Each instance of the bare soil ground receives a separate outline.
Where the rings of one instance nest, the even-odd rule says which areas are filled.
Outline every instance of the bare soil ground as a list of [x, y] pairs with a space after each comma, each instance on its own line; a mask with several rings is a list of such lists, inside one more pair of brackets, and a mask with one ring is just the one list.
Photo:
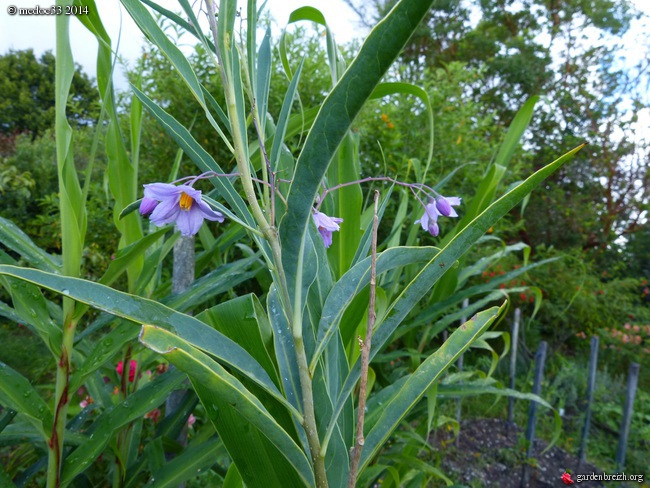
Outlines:
[[[522, 441], [522, 431], [516, 427], [510, 427], [506, 421], [498, 419], [476, 419], [463, 422], [461, 427], [458, 448], [452, 439], [440, 438], [435, 442], [445, 450], [442, 470], [458, 483], [474, 487], [485, 486], [497, 486], [501, 488], [519, 488], [523, 486], [534, 488], [568, 486], [560, 479], [567, 469], [571, 471], [573, 480], [576, 480], [576, 474], [604, 473], [602, 469], [588, 463], [579, 464], [576, 456], [556, 447], [541, 455], [547, 444], [539, 440], [535, 442], [533, 456], [535, 460], [529, 468], [530, 475], [528, 484], [522, 485], [522, 476], [526, 458]], [[620, 487], [645, 486], [635, 482], [616, 482], [584, 481], [574, 486], [589, 487], [616, 486]]]

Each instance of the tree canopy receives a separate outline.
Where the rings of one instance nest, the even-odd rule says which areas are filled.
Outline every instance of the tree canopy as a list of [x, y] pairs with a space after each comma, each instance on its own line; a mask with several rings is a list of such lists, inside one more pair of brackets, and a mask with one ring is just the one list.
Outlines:
[[[0, 93], [4, 94], [0, 100], [0, 133], [6, 135], [27, 132], [35, 138], [54, 125], [55, 95], [55, 57], [51, 51], [46, 51], [38, 60], [31, 48], [26, 50], [11, 50], [0, 57]], [[72, 125], [83, 126], [93, 124], [98, 115], [98, 94], [93, 81], [82, 70], [77, 64], [71, 86], [71, 94], [68, 100], [68, 119]]]

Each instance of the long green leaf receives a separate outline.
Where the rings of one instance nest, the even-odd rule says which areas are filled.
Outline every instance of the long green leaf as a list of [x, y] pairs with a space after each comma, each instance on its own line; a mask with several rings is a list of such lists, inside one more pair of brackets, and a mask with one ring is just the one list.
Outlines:
[[202, 470], [209, 469], [215, 462], [218, 449], [221, 445], [223, 441], [216, 437], [205, 442], [190, 444], [182, 453], [170, 461], [165, 463], [160, 469], [152, 473], [152, 480], [146, 486], [152, 488], [174, 488], [180, 486], [184, 482], [193, 478]]
[[[449, 268], [457, 260], [493, 225], [546, 178], [570, 159], [584, 146], [584, 144], [575, 148], [548, 165], [539, 170], [496, 201], [475, 218], [469, 225], [451, 239], [446, 245], [417, 275], [409, 285], [405, 287], [401, 293], [390, 306], [381, 324], [377, 326], [373, 341], [373, 349], [371, 353], [371, 358], [375, 356], [414, 307]], [[361, 362], [357, 361], [351, 370], [337, 402], [335, 412], [328, 429], [328, 433], [332, 431], [338, 415], [359, 378]]]
[[[318, 327], [317, 345], [310, 366], [312, 372], [322, 353], [336, 330], [347, 307], [358, 293], [370, 282], [370, 264], [371, 258], [367, 257], [347, 272], [334, 286], [328, 295], [323, 308], [323, 312]], [[420, 262], [429, 262], [440, 250], [432, 247], [398, 247], [389, 249], [378, 255], [377, 260], [377, 276], [397, 267]]]
[[18, 320], [15, 322], [21, 322], [26, 324], [38, 335], [55, 357], [60, 356], [61, 348], [62, 333], [61, 326], [53, 321], [48, 312], [48, 303], [39, 289], [33, 285], [22, 281], [7, 277], [2, 277], [0, 283], [4, 284], [10, 294], [14, 308], [13, 313], [17, 315]]
[[290, 409], [293, 408], [281, 394], [264, 369], [238, 344], [196, 318], [180, 313], [152, 300], [117, 291], [103, 285], [80, 279], [59, 276], [36, 270], [4, 265], [0, 265], [0, 275], [12, 276], [32, 283], [114, 315], [142, 324], [156, 324], [174, 329], [181, 338], [193, 344], [249, 377], [275, 398]]
[[286, 135], [290, 112], [293, 105], [294, 100], [303, 65], [303, 61], [301, 61], [290, 83], [284, 98], [273, 141], [273, 143], [270, 154], [270, 161], [271, 167], [275, 171], [278, 166], [280, 155], [280, 151]]
[[19, 373], [4, 363], [0, 362], [0, 403], [4, 406], [16, 411], [26, 416], [44, 437], [48, 436], [52, 427], [52, 415], [50, 409], [27, 379]]
[[[214, 118], [209, 110], [204, 97], [201, 85], [189, 62], [179, 49], [166, 35], [158, 25], [153, 17], [139, 0], [120, 0], [142, 32], [146, 35], [148, 39], [158, 46], [176, 69], [179, 74], [203, 109], [207, 118], [229, 148], [232, 152], [232, 146], [223, 131]], [[222, 15], [220, 15], [219, 20], [221, 24]]]
[[499, 308], [494, 307], [475, 316], [456, 330], [441, 347], [426, 360], [408, 379], [383, 408], [381, 416], [366, 436], [360, 464], [361, 469], [367, 465], [382, 447], [390, 435], [406, 415], [440, 376], [496, 319], [505, 309], [506, 303]]
[[432, 4], [434, 0], [401, 0], [391, 11], [371, 32], [353, 62], [325, 100], [305, 142], [298, 161], [288, 197], [287, 213], [280, 227], [280, 232], [283, 250], [283, 263], [290, 292], [294, 301], [294, 310], [302, 310], [301, 295], [299, 291], [302, 287], [301, 267], [304, 261], [305, 240], [312, 207], [320, 184], [327, 170], [331, 159], [359, 111], [401, 50]]
[[314, 481], [311, 466], [304, 452], [267, 411], [261, 403], [240, 382], [217, 363], [183, 340], [160, 328], [144, 325], [140, 337], [140, 342], [160, 354], [188, 375], [209, 416], [234, 459], [243, 478], [251, 486], [288, 486], [313, 485]]
[[[360, 184], [352, 184], [341, 188], [330, 196], [334, 203], [334, 215], [343, 219], [344, 224], [334, 237], [333, 243], [328, 252], [331, 259], [332, 267], [335, 277], [342, 276], [350, 267], [362, 237], [361, 224], [361, 216], [363, 205], [363, 195]], [[333, 159], [328, 171], [328, 184], [331, 186], [358, 181], [361, 177], [359, 154], [359, 135], [349, 131], [344, 138]]]
[[65, 460], [62, 473], [62, 485], [65, 486], [69, 483], [80, 473], [87, 469], [92, 461], [99, 456], [116, 431], [135, 420], [140, 418], [163, 403], [171, 391], [181, 384], [185, 376], [179, 371], [168, 371], [153, 380], [142, 388], [133, 393], [121, 403], [101, 414], [93, 423], [88, 433], [87, 441], [68, 455]]
[[62, 264], [59, 256], [54, 256], [44, 251], [40, 248], [17, 226], [10, 220], [0, 217], [0, 243], [21, 256], [29, 263], [36, 268], [55, 273], [60, 273]]

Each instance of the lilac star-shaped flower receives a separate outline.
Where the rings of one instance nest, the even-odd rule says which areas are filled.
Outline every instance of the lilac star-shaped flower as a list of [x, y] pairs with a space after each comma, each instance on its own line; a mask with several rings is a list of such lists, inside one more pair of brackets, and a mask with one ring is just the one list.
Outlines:
[[139, 211], [143, 214], [151, 212], [150, 219], [156, 226], [162, 226], [174, 222], [183, 236], [192, 236], [198, 232], [205, 218], [212, 221], [224, 222], [224, 216], [220, 212], [212, 210], [201, 198], [201, 192], [188, 185], [176, 185], [165, 183], [144, 184], [144, 198]]
[[325, 214], [318, 211], [313, 211], [312, 217], [324, 241], [325, 247], [329, 248], [332, 243], [332, 232], [341, 230], [339, 224], [343, 222], [343, 219], [335, 217], [330, 217]]

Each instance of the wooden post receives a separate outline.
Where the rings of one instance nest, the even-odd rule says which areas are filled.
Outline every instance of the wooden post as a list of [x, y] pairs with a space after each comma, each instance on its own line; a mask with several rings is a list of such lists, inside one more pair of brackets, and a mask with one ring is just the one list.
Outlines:
[[[535, 372], [533, 389], [532, 393], [539, 396], [541, 392], [541, 385], [543, 377], [543, 372], [547, 347], [547, 343], [542, 340], [535, 356]], [[529, 409], [529, 415], [526, 430], [526, 438], [528, 446], [526, 455], [529, 460], [532, 456], [535, 437], [536, 418], [537, 402], [531, 401]], [[530, 466], [527, 461], [524, 465], [521, 484], [521, 488], [525, 488], [529, 486], [530, 476]]]
[[[514, 315], [514, 321], [511, 330], [511, 345], [510, 370], [510, 389], [515, 389], [516, 370], [517, 350], [520, 320], [521, 316], [521, 309], [516, 307]], [[510, 427], [514, 427], [514, 404], [515, 400], [513, 397], [509, 397], [508, 402], [508, 416], [507, 421]]]
[[[461, 398], [459, 397], [456, 401], [456, 419], [459, 426], [459, 430], [455, 442], [457, 448], [459, 448], [460, 438], [461, 409]], [[458, 371], [461, 372], [463, 371], [464, 363], [464, 354], [461, 354], [458, 359], [457, 362]], [[462, 307], [463, 309], [467, 309], [469, 305], [469, 301], [467, 298], [463, 300]], [[462, 316], [460, 322], [462, 326], [467, 320], [467, 316]]]
[[[194, 280], [195, 276], [195, 240], [193, 236], [190, 237], [180, 236], [174, 244], [173, 251], [172, 290], [172, 294], [178, 294], [188, 289]], [[165, 416], [172, 416], [181, 406], [187, 390], [183, 389], [177, 389], [170, 394], [166, 400], [165, 407]], [[187, 446], [187, 425], [185, 425], [178, 435], [177, 441], [183, 446]], [[165, 453], [166, 460], [169, 461], [174, 458], [174, 453]], [[186, 483], [181, 483], [178, 488], [184, 488]], [[175, 367], [171, 364], [170, 369]]]
[[621, 430], [618, 447], [616, 453], [616, 470], [620, 472], [624, 468], [627, 445], [633, 410], [633, 406], [637, 387], [639, 372], [639, 363], [631, 363], [629, 367], [626, 398], [623, 415]]
[[583, 427], [580, 447], [578, 456], [579, 460], [578, 465], [578, 473], [580, 470], [582, 463], [586, 461], [586, 453], [588, 433], [589, 432], [591, 416], [591, 406], [593, 399], [597, 366], [599, 339], [597, 336], [592, 336], [590, 344], [590, 354], [588, 380], [587, 395], [587, 401], [584, 424]]

